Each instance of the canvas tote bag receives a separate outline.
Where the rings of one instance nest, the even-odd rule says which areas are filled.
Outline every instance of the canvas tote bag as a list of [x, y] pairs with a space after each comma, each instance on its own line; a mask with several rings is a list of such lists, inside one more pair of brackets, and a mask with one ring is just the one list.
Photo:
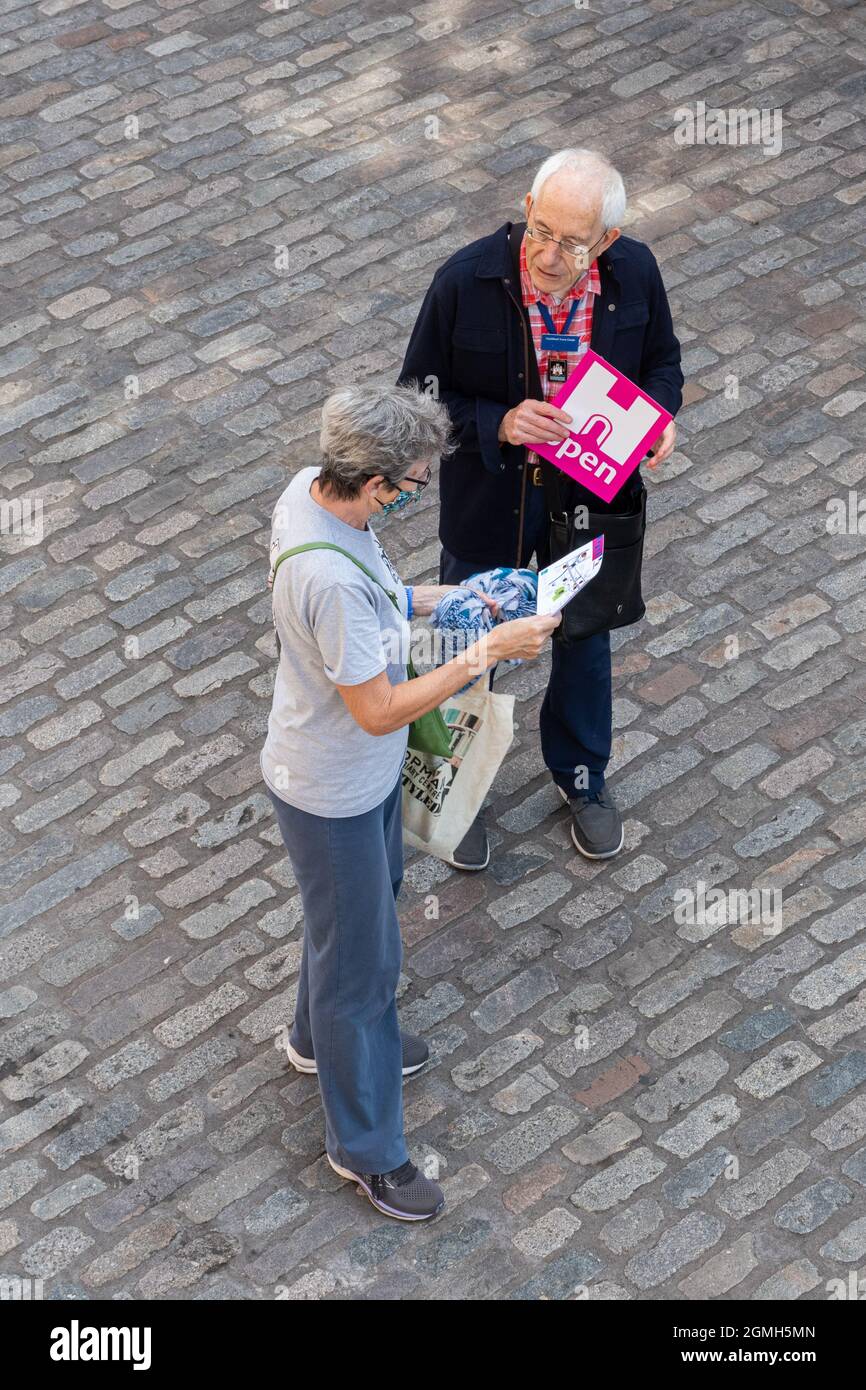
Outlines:
[[478, 813], [513, 740], [513, 710], [515, 697], [477, 686], [447, 699], [440, 708], [452, 735], [450, 756], [446, 760], [408, 748], [403, 767], [403, 801], [402, 806], [404, 838], [412, 847], [441, 858], [450, 856], [464, 837]]

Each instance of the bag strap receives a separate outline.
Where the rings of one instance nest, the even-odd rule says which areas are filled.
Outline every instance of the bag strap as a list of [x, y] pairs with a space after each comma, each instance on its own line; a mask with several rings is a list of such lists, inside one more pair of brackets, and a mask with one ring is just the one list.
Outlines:
[[539, 456], [542, 473], [542, 479], [545, 504], [549, 520], [558, 519], [569, 515], [568, 509], [565, 507], [562, 492], [562, 472], [548, 460]]
[[[310, 542], [296, 546], [281, 553], [274, 563], [272, 572], [275, 577], [278, 566], [286, 559], [296, 554], [317, 549], [325, 549], [335, 551], [341, 554], [350, 560], [375, 584], [385, 592], [399, 613], [402, 613], [396, 594], [385, 587], [377, 577], [359, 560], [349, 552], [333, 543], [321, 542]], [[410, 656], [406, 664], [407, 675], [410, 679], [415, 677], [416, 673]], [[277, 632], [277, 645], [280, 650], [279, 636]]]
[[333, 543], [321, 542], [310, 542], [296, 546], [281, 553], [274, 562], [273, 569], [274, 576], [279, 565], [286, 559], [296, 554], [317, 549], [324, 549], [334, 551], [341, 554], [352, 562], [374, 583], [386, 593], [396, 608], [401, 611], [398, 599], [394, 592], [386, 588], [376, 576], [359, 560], [349, 552]]
[[[554, 515], [559, 516], [566, 512], [562, 494], [563, 475], [561, 470], [539, 455], [538, 459], [541, 469], [546, 510], [549, 518]], [[520, 250], [527, 223], [522, 222], [513, 224], [508, 238], [515, 284], [520, 287]], [[529, 360], [530, 381], [526, 384], [537, 388], [539, 401], [545, 399], [533, 342]], [[525, 305], [522, 310], [526, 321], [526, 329], [532, 342], [531, 322]]]

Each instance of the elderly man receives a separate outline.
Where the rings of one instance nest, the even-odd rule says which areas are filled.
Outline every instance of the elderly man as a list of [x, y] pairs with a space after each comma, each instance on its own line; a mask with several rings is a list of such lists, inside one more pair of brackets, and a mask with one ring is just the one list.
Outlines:
[[[535, 553], [539, 567], [549, 561], [549, 509], [544, 496], [554, 485], [565, 509], [623, 513], [638, 509], [645, 490], [638, 469], [608, 504], [537, 456], [533, 445], [567, 438], [567, 416], [549, 403], [589, 346], [674, 415], [681, 405], [680, 351], [658, 265], [646, 245], [621, 233], [626, 201], [621, 176], [602, 155], [581, 149], [559, 151], [543, 163], [525, 199], [525, 223], [507, 224], [455, 253], [436, 273], [415, 323], [399, 379], [436, 392], [452, 417], [459, 448], [440, 465], [440, 583], [458, 583], [473, 573], [497, 565], [526, 566]], [[577, 849], [590, 860], [610, 858], [623, 848], [622, 820], [604, 780], [612, 743], [610, 633], [602, 630], [575, 642], [554, 641], [551, 674], [540, 717], [541, 749], [556, 786], [570, 807], [572, 838]], [[451, 860], [462, 869], [483, 869], [490, 859], [486, 831], [479, 817]], [[671, 422], [654, 449], [650, 467], [657, 466], [674, 448], [675, 426]]]

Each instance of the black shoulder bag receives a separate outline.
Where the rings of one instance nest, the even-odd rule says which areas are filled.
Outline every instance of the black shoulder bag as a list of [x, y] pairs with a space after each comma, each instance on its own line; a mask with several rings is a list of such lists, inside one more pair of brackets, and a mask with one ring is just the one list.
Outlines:
[[563, 505], [563, 482], [569, 482], [555, 466], [542, 461], [546, 506], [549, 516], [549, 561], [555, 560], [600, 535], [604, 535], [604, 555], [599, 573], [562, 609], [562, 620], [553, 637], [567, 644], [581, 640], [598, 632], [619, 628], [640, 621], [646, 610], [641, 589], [642, 558], [646, 523], [646, 489], [642, 483], [638, 494], [630, 493], [623, 500], [630, 508], [625, 511], [590, 512], [585, 505]]

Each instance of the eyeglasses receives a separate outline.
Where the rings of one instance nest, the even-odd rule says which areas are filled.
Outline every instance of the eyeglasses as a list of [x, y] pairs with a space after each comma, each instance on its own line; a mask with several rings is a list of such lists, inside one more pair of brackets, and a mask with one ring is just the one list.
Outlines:
[[607, 234], [607, 228], [591, 247], [586, 247], [568, 240], [557, 240], [550, 235], [539, 230], [527, 226], [525, 234], [540, 245], [551, 243], [557, 246], [562, 255], [576, 262], [581, 262], [584, 269], [588, 264], [589, 255]]
[[432, 478], [432, 468], [429, 464], [425, 470], [425, 474], [421, 479], [412, 475], [406, 475], [402, 480], [403, 483], [410, 481], [414, 482], [416, 485], [415, 491], [419, 493], [429, 484]]
[[[410, 474], [403, 477], [398, 484], [385, 480], [387, 486], [398, 491], [405, 490], [403, 486], [406, 482], [412, 482], [417, 486], [412, 490], [419, 495], [430, 482], [432, 478], [432, 468], [429, 464], [425, 470], [424, 475], [420, 478]], [[369, 478], [379, 475], [373, 474], [368, 475]]]

